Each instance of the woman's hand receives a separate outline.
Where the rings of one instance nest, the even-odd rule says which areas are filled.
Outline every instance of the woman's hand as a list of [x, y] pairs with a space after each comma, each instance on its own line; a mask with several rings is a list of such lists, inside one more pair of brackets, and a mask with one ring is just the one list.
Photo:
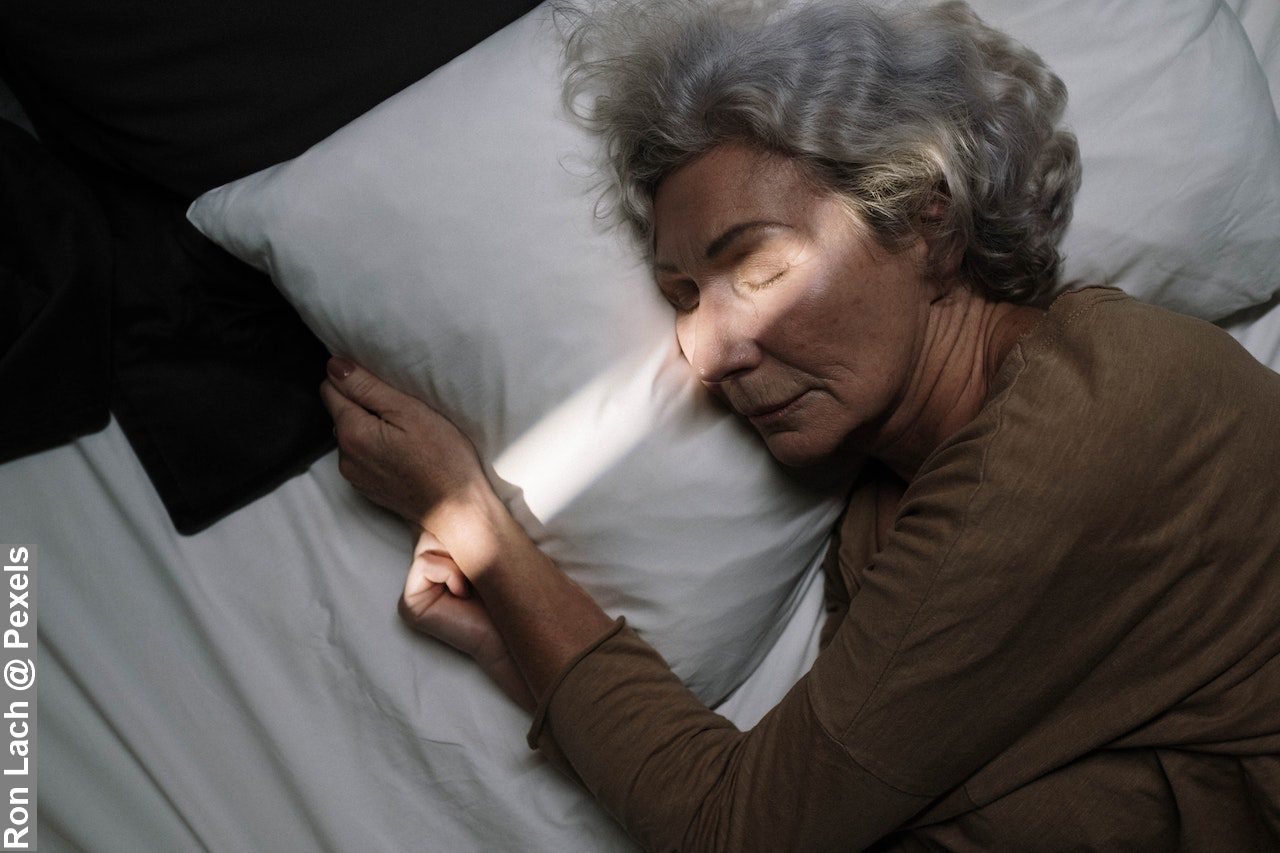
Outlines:
[[473, 658], [504, 692], [531, 714], [535, 708], [535, 700], [508, 649], [483, 603], [438, 539], [428, 531], [423, 531], [415, 548], [415, 556], [408, 573], [398, 608], [401, 617], [413, 628], [448, 644]]
[[561, 572], [517, 524], [489, 485], [473, 446], [449, 421], [415, 398], [397, 391], [368, 371], [335, 356], [319, 392], [334, 421], [340, 453], [339, 471], [357, 490], [435, 536], [422, 540], [407, 580], [399, 611], [414, 627], [470, 654], [516, 703], [533, 712], [537, 696], [576, 653], [614, 623], [588, 594]]
[[449, 526], [448, 518], [472, 505], [482, 504], [492, 493], [471, 442], [446, 419], [417, 398], [397, 391], [370, 372], [336, 356], [328, 364], [329, 377], [320, 385], [321, 398], [333, 418], [340, 453], [339, 472], [362, 494], [419, 527], [443, 533]]

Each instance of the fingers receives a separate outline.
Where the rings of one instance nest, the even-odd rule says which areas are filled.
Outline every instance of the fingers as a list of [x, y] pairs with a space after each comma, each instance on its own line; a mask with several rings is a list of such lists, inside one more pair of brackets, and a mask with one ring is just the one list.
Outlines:
[[428, 530], [422, 529], [415, 547], [415, 559], [410, 568], [410, 576], [417, 570], [431, 582], [445, 584], [451, 593], [459, 597], [469, 597], [470, 591], [467, 579], [438, 538]]
[[473, 627], [468, 629], [467, 624], [476, 622], [474, 614], [465, 619], [457, 607], [472, 596], [467, 579], [436, 537], [429, 531], [423, 530], [419, 536], [414, 558], [406, 576], [405, 584], [398, 607], [400, 615], [417, 629], [437, 637], [470, 654], [475, 641]]
[[460, 598], [467, 598], [471, 595], [466, 577], [450, 557], [428, 551], [424, 551], [416, 555], [406, 579], [405, 595], [420, 593], [428, 588], [430, 584], [442, 584], [454, 595]]
[[477, 599], [459, 597], [448, 592], [445, 584], [432, 581], [415, 565], [406, 581], [405, 591], [396, 604], [400, 617], [414, 629], [444, 642], [473, 658], [486, 654], [496, 633], [482, 603]]
[[394, 412], [402, 407], [406, 396], [381, 380], [371, 372], [340, 356], [333, 356], [327, 364], [328, 380], [332, 387], [348, 400], [381, 417]]
[[364, 425], [366, 421], [377, 419], [363, 407], [342, 394], [339, 390], [329, 379], [325, 379], [320, 385], [320, 394], [322, 401], [334, 422], [336, 433], [347, 433]]
[[[485, 633], [483, 608], [476, 602], [459, 599], [442, 592], [438, 599], [429, 609], [422, 610], [402, 600], [398, 605], [401, 617], [413, 629], [449, 645], [474, 659], [482, 644], [482, 638]], [[436, 586], [442, 591], [443, 586]]]

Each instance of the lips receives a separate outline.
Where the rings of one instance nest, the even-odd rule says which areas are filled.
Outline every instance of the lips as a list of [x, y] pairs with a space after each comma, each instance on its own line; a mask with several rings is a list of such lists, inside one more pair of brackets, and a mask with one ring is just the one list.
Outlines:
[[754, 419], [780, 413], [798, 400], [808, 392], [802, 392], [781, 402], [762, 406], [741, 412], [745, 417]]

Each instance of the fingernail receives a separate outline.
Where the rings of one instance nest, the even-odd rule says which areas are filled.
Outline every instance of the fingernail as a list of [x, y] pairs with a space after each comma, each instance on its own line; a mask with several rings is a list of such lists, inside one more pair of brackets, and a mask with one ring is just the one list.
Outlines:
[[351, 374], [354, 369], [354, 365], [349, 361], [339, 356], [335, 356], [330, 358], [327, 364], [327, 369], [329, 374], [336, 379], [344, 379]]

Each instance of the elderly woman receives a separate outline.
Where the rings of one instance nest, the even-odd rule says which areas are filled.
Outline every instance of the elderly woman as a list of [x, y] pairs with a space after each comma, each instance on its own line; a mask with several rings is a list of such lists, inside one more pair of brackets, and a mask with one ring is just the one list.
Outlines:
[[1214, 326], [1139, 303], [1111, 287], [1081, 288], [1047, 303], [1079, 173], [1074, 137], [1057, 127], [1066, 89], [1035, 55], [981, 23], [962, 3], [891, 13], [839, 2], [778, 10], [755, 4], [680, 3], [645, 3], [581, 21], [569, 45], [577, 63], [569, 94], [596, 93], [588, 116], [605, 140], [619, 213], [650, 252], [657, 285], [674, 308], [677, 340], [698, 381], [756, 429], [780, 464], [847, 477], [851, 497], [826, 563], [828, 615], [814, 667], [748, 732], [701, 705], [622, 616], [613, 620], [538, 550], [490, 490], [469, 442], [441, 416], [338, 358], [321, 390], [337, 424], [342, 472], [357, 488], [425, 530], [399, 606], [418, 628], [469, 653], [533, 716], [528, 742], [591, 792], [647, 850], [1035, 849], [1255, 850], [1280, 848], [1280, 380]]

